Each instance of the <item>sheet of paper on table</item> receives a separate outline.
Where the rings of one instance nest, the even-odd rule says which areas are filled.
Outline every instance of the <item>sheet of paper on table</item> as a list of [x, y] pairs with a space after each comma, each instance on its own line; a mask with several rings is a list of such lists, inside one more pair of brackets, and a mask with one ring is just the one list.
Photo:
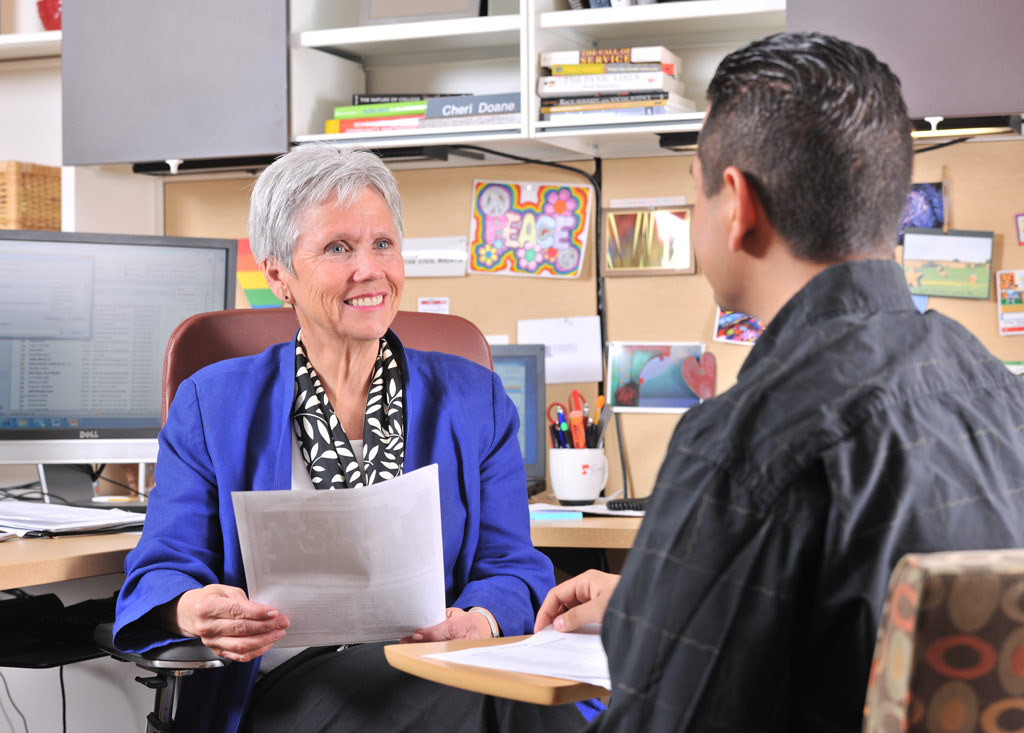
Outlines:
[[356, 489], [234, 492], [232, 496], [250, 599], [275, 606], [291, 620], [286, 636], [274, 646], [278, 648], [394, 640], [443, 621], [445, 608], [443, 556], [437, 465], [433, 464], [391, 480]]
[[108, 532], [141, 528], [145, 515], [116, 509], [102, 509], [12, 500], [0, 502], [0, 532], [9, 532], [19, 536], [52, 536]]
[[590, 684], [611, 690], [607, 659], [600, 638], [600, 625], [592, 624], [572, 633], [559, 632], [550, 626], [522, 641], [508, 644], [472, 648], [429, 655], [429, 658], [473, 666], [566, 679]]

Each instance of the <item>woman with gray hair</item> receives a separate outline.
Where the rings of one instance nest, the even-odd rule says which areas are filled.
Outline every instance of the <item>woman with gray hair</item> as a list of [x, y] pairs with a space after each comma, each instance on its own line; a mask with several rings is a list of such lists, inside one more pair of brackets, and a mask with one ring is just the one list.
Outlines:
[[[289, 620], [276, 608], [248, 600], [230, 492], [273, 489], [341, 489], [365, 486], [434, 463], [439, 471], [447, 608], [445, 622], [417, 632], [411, 640], [469, 639], [528, 633], [537, 607], [554, 580], [549, 560], [531, 546], [515, 408], [494, 373], [452, 355], [405, 349], [389, 327], [398, 309], [404, 281], [401, 205], [394, 176], [373, 153], [325, 146], [303, 146], [279, 158], [258, 178], [252, 194], [249, 225], [252, 250], [274, 294], [294, 307], [300, 327], [292, 342], [279, 344], [258, 355], [217, 363], [199, 371], [180, 385], [161, 433], [155, 488], [141, 541], [126, 561], [126, 580], [118, 602], [115, 644], [138, 652], [193, 636], [234, 664], [184, 679], [177, 717], [182, 730], [202, 731], [269, 730], [483, 729], [497, 716], [514, 729], [573, 728], [586, 723], [576, 708], [548, 710], [494, 700], [409, 677], [387, 667], [380, 644], [316, 648], [278, 656], [272, 646], [287, 634]], [[304, 420], [319, 422], [326, 430], [302, 430]]]

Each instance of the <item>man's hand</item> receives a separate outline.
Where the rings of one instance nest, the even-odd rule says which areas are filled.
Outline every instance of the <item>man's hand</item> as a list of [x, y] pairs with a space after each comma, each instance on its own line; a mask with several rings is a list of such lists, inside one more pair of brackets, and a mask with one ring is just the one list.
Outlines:
[[213, 584], [187, 591], [176, 599], [158, 609], [159, 616], [165, 627], [183, 636], [197, 637], [218, 656], [238, 662], [245, 662], [262, 655], [277, 641], [284, 636], [289, 624], [288, 619], [271, 606], [250, 601], [242, 589], [226, 585]]
[[538, 612], [535, 624], [535, 633], [553, 623], [555, 629], [566, 632], [573, 631], [589, 623], [601, 623], [609, 600], [621, 577], [591, 569], [552, 588], [548, 593]]
[[403, 642], [442, 641], [460, 639], [484, 639], [491, 638], [491, 629], [485, 616], [477, 612], [470, 613], [458, 608], [446, 608], [446, 620], [434, 626], [419, 630], [399, 641]]

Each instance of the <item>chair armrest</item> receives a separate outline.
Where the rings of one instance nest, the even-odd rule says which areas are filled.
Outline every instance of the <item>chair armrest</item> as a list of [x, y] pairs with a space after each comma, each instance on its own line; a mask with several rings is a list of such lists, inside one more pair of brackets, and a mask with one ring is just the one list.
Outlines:
[[167, 645], [139, 654], [121, 651], [113, 645], [113, 623], [104, 623], [97, 626], [92, 639], [102, 651], [118, 659], [134, 663], [141, 667], [153, 669], [171, 669], [188, 670], [223, 667], [231, 662], [217, 656], [197, 638]]

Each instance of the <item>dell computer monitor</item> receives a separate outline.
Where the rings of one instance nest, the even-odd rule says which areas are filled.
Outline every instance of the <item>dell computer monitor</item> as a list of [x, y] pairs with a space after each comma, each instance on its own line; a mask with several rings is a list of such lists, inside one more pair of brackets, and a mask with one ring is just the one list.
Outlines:
[[518, 438], [525, 465], [528, 484], [544, 484], [546, 471], [546, 444], [547, 433], [544, 408], [545, 392], [545, 376], [544, 367], [545, 347], [541, 345], [492, 345], [491, 349], [494, 371], [500, 376], [506, 392], [516, 406], [520, 424]]
[[5, 275], [0, 294], [0, 464], [80, 464], [153, 462], [157, 454], [156, 437], [161, 425], [161, 376], [168, 335], [181, 321], [192, 314], [234, 306], [237, 240], [0, 230], [0, 271]]

